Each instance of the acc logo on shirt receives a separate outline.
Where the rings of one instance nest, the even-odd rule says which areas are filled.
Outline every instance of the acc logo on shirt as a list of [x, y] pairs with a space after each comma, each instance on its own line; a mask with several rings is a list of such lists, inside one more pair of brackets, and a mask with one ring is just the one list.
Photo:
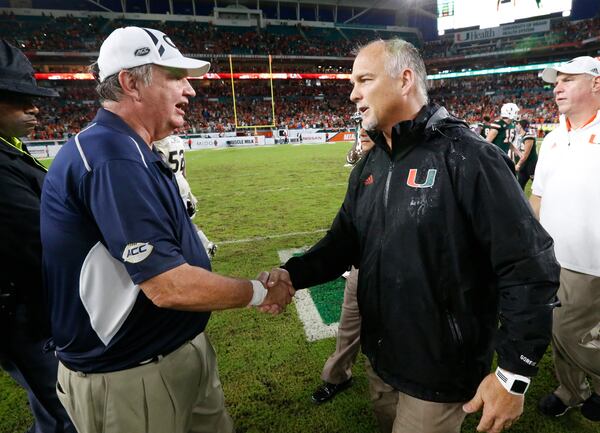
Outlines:
[[150, 255], [153, 250], [153, 246], [147, 242], [143, 243], [133, 243], [127, 244], [123, 252], [122, 258], [125, 262], [132, 263], [138, 263], [146, 259]]

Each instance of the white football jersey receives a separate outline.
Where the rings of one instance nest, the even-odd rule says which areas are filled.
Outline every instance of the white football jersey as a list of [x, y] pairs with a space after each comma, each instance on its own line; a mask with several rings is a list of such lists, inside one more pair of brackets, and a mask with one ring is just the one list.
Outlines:
[[183, 140], [177, 135], [172, 135], [153, 143], [163, 160], [171, 169], [175, 176], [182, 199], [191, 217], [195, 216], [197, 200], [192, 193], [188, 182], [185, 176], [185, 145]]

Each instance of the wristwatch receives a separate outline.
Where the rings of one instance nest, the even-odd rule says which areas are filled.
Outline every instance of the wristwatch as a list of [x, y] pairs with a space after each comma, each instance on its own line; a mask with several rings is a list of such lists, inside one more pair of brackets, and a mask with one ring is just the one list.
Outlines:
[[531, 381], [532, 380], [528, 377], [516, 374], [509, 372], [499, 367], [496, 368], [495, 374], [498, 379], [503, 386], [509, 393], [517, 395], [524, 395], [528, 388]]

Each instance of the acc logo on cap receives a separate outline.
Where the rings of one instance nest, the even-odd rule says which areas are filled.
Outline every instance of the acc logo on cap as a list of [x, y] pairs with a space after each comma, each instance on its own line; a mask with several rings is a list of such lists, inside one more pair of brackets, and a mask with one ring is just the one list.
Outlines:
[[134, 55], [137, 56], [143, 56], [147, 55], [150, 51], [151, 50], [147, 47], [143, 47], [136, 50], [135, 49]]
[[132, 263], [138, 263], [146, 259], [150, 255], [153, 250], [153, 246], [147, 242], [143, 243], [133, 243], [127, 244], [123, 252], [122, 258], [125, 262]]

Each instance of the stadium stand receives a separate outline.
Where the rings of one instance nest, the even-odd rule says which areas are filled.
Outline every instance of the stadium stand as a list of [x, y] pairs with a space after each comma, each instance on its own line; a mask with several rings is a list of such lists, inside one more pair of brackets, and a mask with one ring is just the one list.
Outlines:
[[[230, 72], [229, 53], [233, 56], [234, 72], [268, 72], [267, 53], [273, 56], [272, 72], [319, 72], [350, 73], [353, 48], [377, 37], [401, 36], [422, 47], [429, 73], [471, 70], [500, 66], [559, 60], [576, 55], [596, 52], [600, 45], [600, 18], [574, 21], [561, 17], [550, 18], [550, 32], [469, 42], [456, 41], [453, 33], [422, 44], [417, 32], [390, 30], [387, 26], [343, 25], [313, 27], [300, 22], [272, 21], [263, 26], [221, 26], [208, 22], [125, 18], [121, 16], [77, 16], [70, 14], [17, 15], [4, 9], [0, 14], [0, 35], [24, 49], [41, 72], [82, 72], [95, 57], [100, 43], [113, 29], [128, 25], [149, 26], [165, 31], [182, 47], [182, 51], [211, 60], [214, 73]], [[343, 128], [352, 124], [350, 117], [353, 108], [348, 99], [351, 87], [348, 81], [322, 80], [274, 80], [275, 119], [273, 119], [268, 81], [236, 80], [237, 126], [274, 125], [285, 127]], [[522, 107], [522, 114], [535, 124], [556, 122], [557, 115], [551, 94], [534, 72], [429, 81], [432, 100], [443, 104], [471, 123], [478, 122], [485, 113], [494, 117], [499, 106], [506, 102], [515, 102]], [[67, 138], [81, 129], [90, 119], [98, 104], [91, 82], [62, 82], [45, 83], [58, 88], [65, 97], [55, 101], [43, 101], [41, 125], [30, 135], [32, 139]], [[228, 80], [194, 81], [199, 98], [191, 104], [185, 133], [235, 130], [231, 85]], [[86, 8], [82, 2], [73, 2], [73, 10]], [[275, 12], [266, 7], [264, 14], [272, 17]], [[40, 1], [38, 5], [47, 6], [52, 2]]]

